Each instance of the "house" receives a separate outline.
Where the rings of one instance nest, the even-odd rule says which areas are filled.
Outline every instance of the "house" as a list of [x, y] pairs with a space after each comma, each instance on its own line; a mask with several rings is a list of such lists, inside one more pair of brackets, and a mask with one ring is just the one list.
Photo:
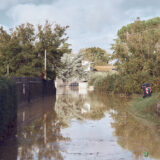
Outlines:
[[82, 62], [82, 66], [85, 66], [85, 71], [89, 72], [90, 70], [91, 72], [91, 64], [94, 63], [86, 60], [83, 60]]
[[112, 66], [106, 65], [108, 66], [94, 66], [93, 71], [98, 72], [110, 72], [117, 73], [117, 71], [116, 66]]

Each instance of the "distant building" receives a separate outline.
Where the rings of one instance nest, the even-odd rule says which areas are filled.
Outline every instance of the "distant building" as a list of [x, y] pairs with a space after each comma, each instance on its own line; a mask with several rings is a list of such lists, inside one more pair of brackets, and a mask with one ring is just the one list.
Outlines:
[[92, 62], [91, 62], [84, 60], [82, 62], [83, 67], [84, 65], [86, 69], [84, 70], [87, 71], [91, 71], [91, 66]]
[[116, 66], [112, 66], [106, 65], [108, 66], [95, 66], [93, 69], [93, 71], [98, 72], [112, 72], [116, 73], [117, 71]]

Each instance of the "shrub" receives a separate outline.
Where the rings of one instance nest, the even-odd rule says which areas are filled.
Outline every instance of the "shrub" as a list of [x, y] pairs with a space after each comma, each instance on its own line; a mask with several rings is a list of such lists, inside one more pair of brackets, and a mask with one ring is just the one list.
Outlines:
[[159, 89], [160, 83], [160, 78], [156, 77], [152, 77], [147, 74], [148, 73], [142, 73], [140, 72], [135, 74], [129, 75], [116, 74], [98, 73], [94, 73], [90, 76], [89, 81], [89, 85], [92, 85], [96, 88], [94, 89], [103, 90], [109, 92], [118, 93], [122, 93], [128, 95], [135, 93], [138, 94], [142, 93], [141, 85], [144, 83], [151, 83], [151, 87], [153, 92], [157, 92], [160, 91], [160, 87]]

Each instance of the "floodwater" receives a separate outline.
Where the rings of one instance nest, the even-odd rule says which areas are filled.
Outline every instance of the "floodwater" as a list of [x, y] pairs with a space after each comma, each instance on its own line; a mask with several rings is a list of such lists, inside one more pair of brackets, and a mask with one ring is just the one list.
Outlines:
[[[68, 90], [62, 94], [58, 92], [56, 97], [49, 97], [42, 100], [38, 100], [26, 106], [19, 106], [16, 135], [11, 138], [3, 144], [0, 145], [0, 160], [146, 160], [156, 160], [160, 159], [160, 138], [157, 129], [148, 125], [146, 125], [139, 120], [128, 114], [127, 109], [128, 106], [126, 98], [91, 92], [89, 93], [80, 93], [76, 90]], [[148, 152], [148, 157], [144, 157], [144, 152]]]

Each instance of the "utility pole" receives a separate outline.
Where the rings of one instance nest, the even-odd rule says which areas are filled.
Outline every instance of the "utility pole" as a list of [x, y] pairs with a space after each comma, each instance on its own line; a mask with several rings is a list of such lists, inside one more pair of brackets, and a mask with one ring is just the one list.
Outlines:
[[9, 76], [9, 63], [7, 66], [7, 76]]
[[46, 50], [45, 48], [44, 59], [44, 77], [45, 81], [47, 78], [47, 73], [46, 69], [47, 65], [46, 62], [47, 64], [46, 55]]

